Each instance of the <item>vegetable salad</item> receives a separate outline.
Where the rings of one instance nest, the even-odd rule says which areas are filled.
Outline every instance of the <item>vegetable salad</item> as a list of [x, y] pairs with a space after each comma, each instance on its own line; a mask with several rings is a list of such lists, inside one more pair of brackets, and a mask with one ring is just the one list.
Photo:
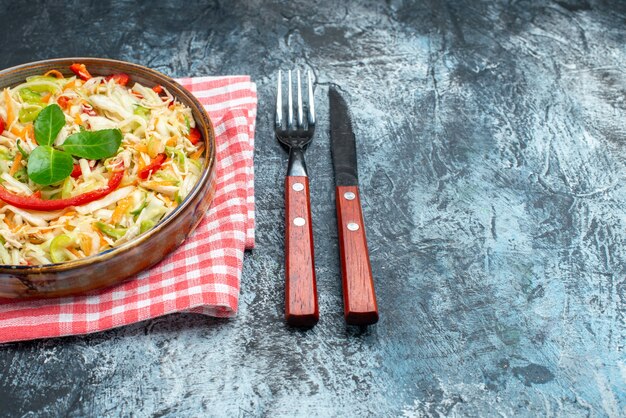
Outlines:
[[132, 81], [127, 74], [121, 73], [105, 76], [92, 76], [83, 64], [77, 63], [69, 68], [76, 76], [66, 77], [56, 69], [40, 76], [29, 77], [21, 84], [0, 93], [0, 265], [38, 265], [63, 262], [94, 255], [134, 238], [152, 228], [187, 196], [200, 177], [206, 145], [193, 119], [191, 109], [179, 102], [162, 86], [147, 87]]

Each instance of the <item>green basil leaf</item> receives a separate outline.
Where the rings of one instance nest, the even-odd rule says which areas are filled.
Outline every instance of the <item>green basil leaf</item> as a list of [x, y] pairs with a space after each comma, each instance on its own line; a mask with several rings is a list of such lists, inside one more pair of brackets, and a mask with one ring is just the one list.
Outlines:
[[67, 138], [63, 144], [65, 150], [73, 155], [78, 157], [96, 160], [106, 158], [115, 155], [121, 145], [122, 137], [122, 132], [118, 129], [105, 129], [97, 131], [83, 131], [72, 135]]
[[32, 181], [41, 185], [50, 185], [58, 182], [68, 177], [71, 173], [73, 169], [73, 160], [70, 154], [55, 149], [49, 146], [39, 146], [34, 149], [29, 156], [27, 167], [27, 172], [29, 177]]
[[39, 145], [52, 145], [58, 134], [65, 124], [66, 123], [64, 114], [60, 107], [56, 104], [47, 106], [39, 112], [34, 122], [34, 127], [35, 139]]

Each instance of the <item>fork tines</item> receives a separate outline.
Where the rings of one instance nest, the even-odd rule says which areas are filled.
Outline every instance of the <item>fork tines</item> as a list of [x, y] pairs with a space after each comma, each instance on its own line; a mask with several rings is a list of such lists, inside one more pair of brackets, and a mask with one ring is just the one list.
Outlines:
[[[288, 69], [288, 75], [287, 79], [288, 84], [287, 111], [287, 118], [286, 131], [292, 131], [295, 129], [304, 130], [313, 130], [315, 125], [315, 112], [313, 90], [313, 84], [311, 70], [307, 71], [307, 81], [308, 103], [303, 105], [301, 82], [301, 73], [298, 68], [296, 71], [297, 95], [297, 124], [294, 124], [293, 96], [292, 87], [293, 83], [292, 78], [292, 71]], [[275, 127], [276, 131], [285, 129], [283, 117], [282, 84], [282, 73], [279, 69], [278, 75], [276, 103]], [[307, 117], [306, 124], [304, 118], [305, 108], [306, 108]]]

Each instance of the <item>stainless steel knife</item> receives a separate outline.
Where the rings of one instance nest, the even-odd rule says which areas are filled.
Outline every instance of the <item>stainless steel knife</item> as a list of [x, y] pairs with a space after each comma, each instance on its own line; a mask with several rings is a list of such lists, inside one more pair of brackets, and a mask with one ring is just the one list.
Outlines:
[[378, 322], [378, 310], [368, 250], [358, 185], [358, 178], [356, 148], [356, 141], [347, 104], [336, 88], [331, 86], [329, 91], [331, 147], [335, 174], [336, 192], [336, 202], [343, 289], [344, 307], [346, 323], [354, 325], [369, 325]]

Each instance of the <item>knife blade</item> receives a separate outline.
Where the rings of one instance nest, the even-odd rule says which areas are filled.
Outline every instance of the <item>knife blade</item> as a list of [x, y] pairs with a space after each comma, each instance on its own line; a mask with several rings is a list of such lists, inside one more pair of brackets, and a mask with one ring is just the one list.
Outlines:
[[347, 323], [353, 325], [369, 325], [378, 322], [378, 310], [369, 255], [358, 185], [358, 178], [356, 140], [347, 103], [335, 87], [331, 85], [329, 92], [330, 126], [331, 150], [335, 175], [337, 216], [341, 264], [344, 307], [344, 315]]

